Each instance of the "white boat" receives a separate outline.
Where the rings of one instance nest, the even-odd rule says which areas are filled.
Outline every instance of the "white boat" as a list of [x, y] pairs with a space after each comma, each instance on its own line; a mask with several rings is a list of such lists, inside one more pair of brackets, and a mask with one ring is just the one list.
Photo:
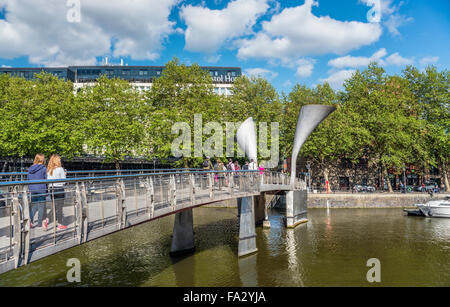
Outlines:
[[450, 218], [450, 195], [447, 195], [444, 200], [437, 200], [429, 201], [424, 204], [417, 204], [418, 210], [404, 210], [410, 215], [416, 215], [429, 217], [442, 218]]

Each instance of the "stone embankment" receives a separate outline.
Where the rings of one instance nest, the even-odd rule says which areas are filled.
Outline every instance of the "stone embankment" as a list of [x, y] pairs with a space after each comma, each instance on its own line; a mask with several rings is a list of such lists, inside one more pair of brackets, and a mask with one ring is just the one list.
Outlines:
[[[310, 193], [308, 196], [308, 208], [327, 208], [327, 200], [330, 208], [409, 208], [413, 208], [416, 203], [424, 203], [432, 199], [444, 199], [445, 194], [435, 194], [433, 198], [432, 198], [426, 193], [412, 193], [408, 194], [396, 193], [342, 193], [318, 194]], [[232, 208], [236, 208], [237, 206], [236, 200], [231, 200], [209, 205], [208, 207]], [[271, 195], [266, 195], [266, 202], [269, 202], [273, 196]], [[279, 207], [283, 207], [283, 198], [281, 202]]]
[[[356, 194], [346, 193], [338, 194], [340, 193], [326, 194], [308, 194], [308, 208], [327, 208], [327, 200], [330, 208], [409, 208], [414, 207], [415, 204], [420, 203], [424, 203], [432, 199], [427, 193], [413, 193], [409, 194], [395, 193], [360, 193]], [[445, 196], [437, 194], [438, 195], [434, 195], [433, 199], [441, 199]]]

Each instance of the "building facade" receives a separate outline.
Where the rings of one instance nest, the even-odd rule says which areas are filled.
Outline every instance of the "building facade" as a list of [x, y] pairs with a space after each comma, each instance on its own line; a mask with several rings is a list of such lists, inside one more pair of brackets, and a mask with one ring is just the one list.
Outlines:
[[[74, 85], [74, 89], [77, 90], [85, 86], [90, 86], [94, 85], [100, 76], [105, 75], [111, 78], [118, 78], [129, 81], [134, 87], [140, 91], [149, 90], [156, 78], [160, 77], [164, 69], [164, 66], [76, 66], [49, 68], [0, 68], [0, 74], [8, 74], [12, 76], [24, 78], [30, 80], [36, 78], [36, 75], [42, 72], [46, 72], [66, 81], [71, 81]], [[231, 89], [236, 78], [242, 76], [242, 70], [238, 67], [201, 67], [205, 70], [208, 71], [213, 81], [214, 87], [214, 91], [218, 94], [227, 96], [232, 94]]]

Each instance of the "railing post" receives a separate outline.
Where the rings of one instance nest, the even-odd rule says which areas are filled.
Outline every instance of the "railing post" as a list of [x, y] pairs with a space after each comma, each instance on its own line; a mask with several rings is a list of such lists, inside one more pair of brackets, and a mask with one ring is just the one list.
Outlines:
[[229, 172], [228, 174], [229, 178], [229, 187], [230, 195], [234, 195], [234, 176], [233, 172]]
[[118, 179], [116, 183], [116, 189], [117, 207], [117, 211], [118, 219], [119, 229], [123, 229], [125, 227], [126, 223], [126, 210], [125, 199], [126, 201], [125, 188], [124, 183], [122, 179]]
[[12, 208], [11, 215], [12, 213], [13, 230], [14, 236], [13, 251], [14, 263], [16, 269], [20, 263], [21, 257], [22, 235], [22, 223], [20, 211], [20, 206], [18, 194], [18, 187], [14, 185], [13, 190], [13, 197]]
[[75, 224], [79, 244], [86, 242], [87, 237], [88, 221], [87, 197], [86, 192], [86, 188], [84, 182], [78, 183], [77, 181], [76, 186], [75, 200], [76, 206], [76, 226]]
[[213, 173], [208, 173], [209, 187], [209, 195], [210, 199], [213, 199]]
[[190, 181], [190, 188], [189, 186], [190, 193], [190, 197], [191, 205], [195, 205], [195, 174], [191, 174], [189, 175]]
[[176, 182], [175, 177], [176, 176], [172, 175], [170, 177], [170, 194], [169, 192], [170, 198], [170, 204], [172, 208], [172, 211], [175, 211], [176, 203]]
[[146, 189], [147, 190], [146, 193], [147, 203], [146, 201], [147, 213], [149, 219], [150, 219], [154, 217], [154, 190], [153, 177], [149, 176], [146, 181], [145, 183]]
[[31, 224], [30, 217], [30, 210], [28, 198], [28, 186], [23, 186], [22, 191], [22, 210], [23, 210], [22, 214], [23, 220], [23, 231], [24, 237], [23, 235], [24, 245], [24, 264], [28, 264], [28, 261], [30, 249], [30, 222]]

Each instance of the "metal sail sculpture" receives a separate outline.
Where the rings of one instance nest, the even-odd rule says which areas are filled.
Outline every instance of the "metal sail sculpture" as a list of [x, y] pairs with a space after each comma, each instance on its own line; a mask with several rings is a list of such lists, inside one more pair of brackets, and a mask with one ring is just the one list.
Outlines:
[[291, 167], [291, 184], [295, 184], [296, 170], [296, 161], [301, 148], [307, 139], [321, 122], [327, 118], [330, 114], [336, 110], [336, 108], [332, 106], [322, 105], [306, 105], [301, 108], [296, 127], [292, 156]]
[[252, 159], [257, 163], [257, 147], [256, 128], [255, 124], [251, 116], [241, 125], [237, 131], [236, 137], [238, 144], [243, 151], [250, 160]]

